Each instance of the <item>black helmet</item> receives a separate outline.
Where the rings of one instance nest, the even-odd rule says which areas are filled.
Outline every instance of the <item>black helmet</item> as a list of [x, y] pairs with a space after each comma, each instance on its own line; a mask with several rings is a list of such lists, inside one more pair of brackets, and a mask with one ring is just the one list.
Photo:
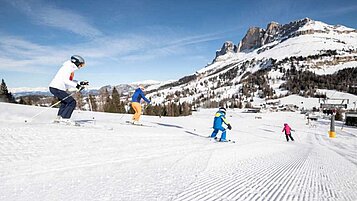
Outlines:
[[73, 63], [78, 67], [83, 67], [85, 63], [84, 59], [82, 57], [78, 55], [75, 55], [71, 56], [71, 62]]
[[219, 110], [221, 112], [226, 113], [226, 109], [224, 107], [220, 107]]

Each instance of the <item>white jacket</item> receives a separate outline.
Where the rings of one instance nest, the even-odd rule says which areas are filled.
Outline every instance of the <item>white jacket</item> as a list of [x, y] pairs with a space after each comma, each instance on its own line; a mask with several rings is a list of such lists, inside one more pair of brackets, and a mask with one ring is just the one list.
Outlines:
[[69, 61], [64, 62], [64, 63], [55, 76], [51, 82], [49, 86], [50, 87], [62, 90], [64, 91], [69, 88], [78, 86], [77, 85], [77, 81], [73, 80], [74, 81], [70, 80], [70, 77], [73, 72], [78, 69], [76, 65], [69, 60]]

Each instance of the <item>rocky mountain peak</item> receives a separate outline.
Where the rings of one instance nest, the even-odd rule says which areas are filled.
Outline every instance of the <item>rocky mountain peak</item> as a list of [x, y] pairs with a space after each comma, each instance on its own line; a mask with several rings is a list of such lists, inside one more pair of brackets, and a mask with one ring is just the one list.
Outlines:
[[239, 52], [246, 51], [247, 51], [261, 47], [263, 42], [262, 40], [263, 36], [264, 38], [265, 30], [258, 27], [250, 27], [247, 32], [245, 36], [240, 43], [239, 48], [240, 46]]
[[281, 27], [282, 26], [278, 23], [276, 22], [270, 22], [267, 26], [266, 33], [269, 35], [274, 35], [278, 33], [278, 32]]
[[284, 38], [294, 36], [294, 32], [298, 31], [298, 30], [306, 24], [314, 21], [308, 18], [303, 19], [292, 22], [288, 24], [282, 25], [276, 22], [271, 22], [268, 24], [266, 29], [264, 29], [257, 27], [253, 27], [249, 28], [245, 36], [240, 43], [240, 47], [238, 51], [241, 52], [250, 51], [259, 48], [264, 45], [270, 43], [274, 41], [283, 39]]
[[[357, 33], [355, 29], [342, 26], [329, 25], [322, 22], [306, 18], [285, 24], [274, 22], [268, 23], [265, 29], [258, 27], [250, 27], [246, 34], [237, 47], [232, 41], [226, 41], [216, 55], [214, 62], [197, 71], [192, 75], [186, 76], [176, 81], [158, 88], [158, 92], [150, 94], [152, 99], [161, 100], [165, 97], [170, 100], [181, 101], [189, 100], [195, 105], [206, 107], [215, 107], [226, 102], [230, 102], [235, 107], [243, 103], [249, 103], [255, 99], [267, 99], [276, 98], [290, 93], [313, 97], [316, 93], [316, 87], [322, 87], [331, 86], [330, 90], [341, 90], [339, 83], [355, 83], [350, 81], [356, 77], [352, 72], [355, 72], [357, 57]], [[345, 87], [343, 91], [349, 91], [353, 93], [357, 93], [355, 89]]]
[[216, 51], [216, 57], [214, 58], [220, 57], [218, 56], [224, 55], [228, 53], [236, 53], [238, 50], [237, 46], [231, 41], [226, 41], [223, 45], [221, 49]]

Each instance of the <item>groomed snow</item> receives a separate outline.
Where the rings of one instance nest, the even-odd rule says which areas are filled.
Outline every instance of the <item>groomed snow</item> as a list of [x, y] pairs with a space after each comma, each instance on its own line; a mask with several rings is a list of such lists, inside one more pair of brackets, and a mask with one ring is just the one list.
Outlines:
[[[357, 200], [357, 128], [341, 127], [341, 122], [337, 122], [337, 138], [333, 139], [328, 137], [329, 124], [328, 120], [320, 120], [306, 125], [305, 117], [298, 113], [287, 112], [256, 114], [244, 113], [240, 110], [228, 110], [227, 119], [231, 122], [233, 129], [228, 132], [228, 137], [237, 143], [218, 143], [206, 138], [212, 131], [211, 127], [215, 110], [209, 109], [199, 111], [188, 117], [164, 117], [142, 116], [142, 122], [150, 127], [142, 127], [123, 124], [132, 115], [112, 114], [93, 112], [74, 111], [73, 119], [86, 123], [86, 127], [76, 127], [56, 125], [49, 123], [56, 115], [57, 109], [49, 109], [30, 122], [30, 117], [48, 108], [0, 103], [0, 200], [102, 200], [134, 200], [257, 200]], [[281, 132], [282, 126], [287, 121], [295, 131], [293, 135], [295, 142], [286, 142]]]

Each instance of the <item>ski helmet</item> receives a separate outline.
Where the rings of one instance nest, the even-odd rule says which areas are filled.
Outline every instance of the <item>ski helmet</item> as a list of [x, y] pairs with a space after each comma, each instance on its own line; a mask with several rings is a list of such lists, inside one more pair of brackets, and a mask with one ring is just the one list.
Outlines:
[[219, 110], [221, 112], [226, 113], [226, 109], [224, 107], [220, 107]]
[[73, 63], [79, 68], [83, 67], [85, 63], [84, 59], [80, 56], [78, 55], [75, 55], [71, 56], [71, 62]]

